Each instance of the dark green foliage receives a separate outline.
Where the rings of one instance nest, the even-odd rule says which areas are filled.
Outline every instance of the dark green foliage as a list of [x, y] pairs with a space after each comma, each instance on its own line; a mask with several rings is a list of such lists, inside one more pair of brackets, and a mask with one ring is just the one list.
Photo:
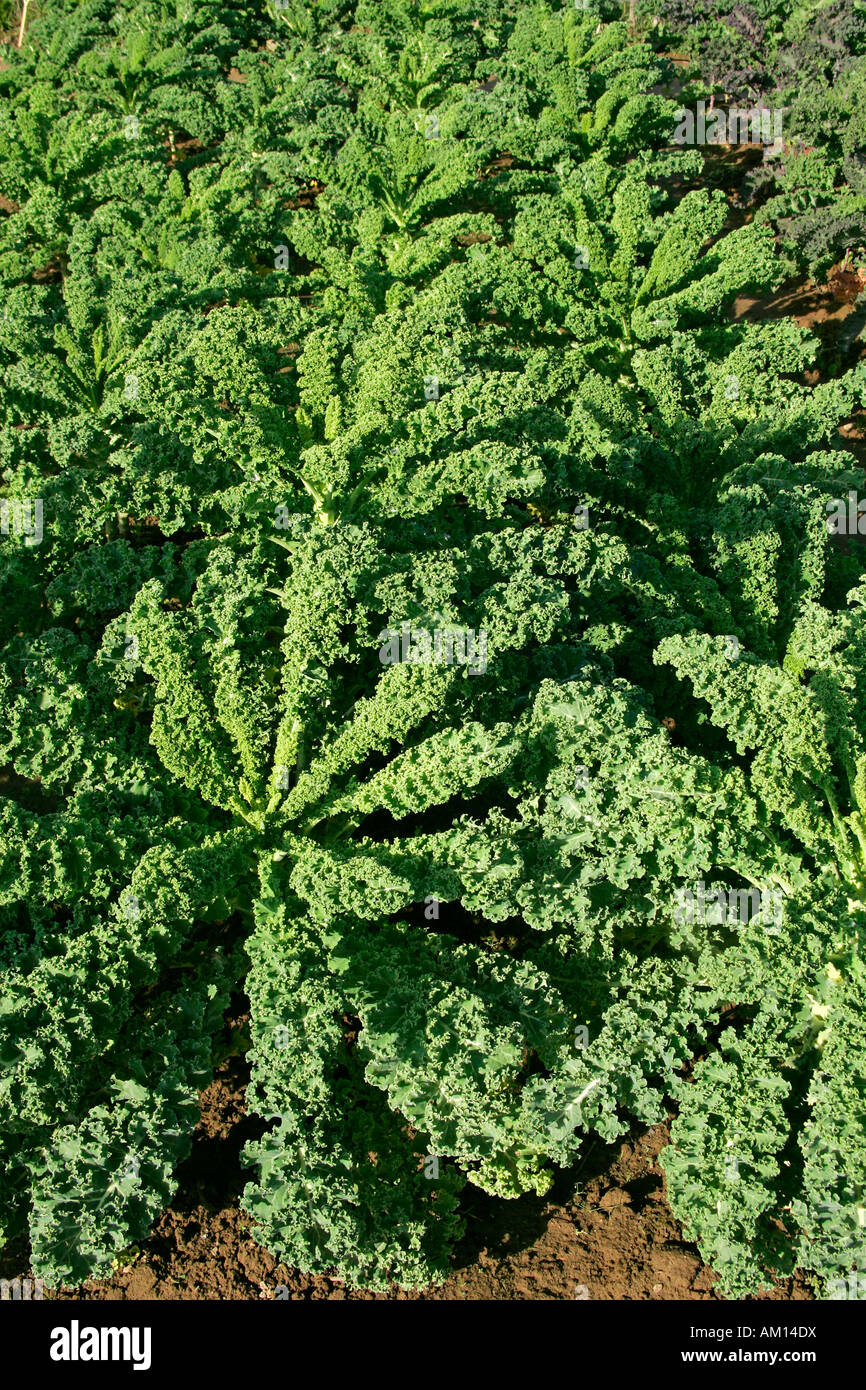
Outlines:
[[687, 49], [700, 75], [700, 92], [713, 92], [722, 105], [732, 103], [749, 108], [762, 104], [782, 114], [782, 146], [766, 152], [763, 165], [747, 177], [747, 188], [762, 199], [761, 216], [773, 220], [799, 264], [816, 277], [866, 241], [866, 159], [864, 155], [866, 59], [866, 4], [861, 0], [802, 0], [792, 6], [768, 0], [731, 4], [729, 0], [688, 0], [642, 0], [643, 14], [661, 21], [662, 40]]

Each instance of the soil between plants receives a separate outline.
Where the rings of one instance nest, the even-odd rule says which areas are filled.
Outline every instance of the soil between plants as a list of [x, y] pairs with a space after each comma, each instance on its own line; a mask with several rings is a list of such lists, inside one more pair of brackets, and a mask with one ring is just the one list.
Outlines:
[[[347, 1288], [337, 1280], [306, 1275], [280, 1264], [254, 1241], [250, 1219], [240, 1210], [239, 1199], [248, 1176], [241, 1167], [241, 1149], [263, 1126], [245, 1111], [246, 1064], [241, 1056], [225, 1061], [201, 1096], [201, 1115], [190, 1156], [179, 1170], [180, 1185], [174, 1201], [158, 1220], [149, 1238], [112, 1277], [49, 1294], [60, 1300], [270, 1300], [277, 1296], [294, 1300], [661, 1300], [704, 1300], [718, 1298], [716, 1278], [683, 1235], [668, 1206], [658, 1156], [668, 1140], [668, 1124], [636, 1129], [616, 1145], [588, 1142], [583, 1156], [572, 1169], [559, 1173], [550, 1192], [541, 1199], [531, 1194], [510, 1202], [493, 1199], [469, 1185], [464, 1198], [467, 1232], [454, 1254], [453, 1271], [442, 1286], [416, 1292], [368, 1293]], [[813, 1297], [806, 1279], [793, 1278], [760, 1298], [799, 1300]], [[25, 1277], [26, 1251], [10, 1246], [0, 1260], [0, 1277]]]

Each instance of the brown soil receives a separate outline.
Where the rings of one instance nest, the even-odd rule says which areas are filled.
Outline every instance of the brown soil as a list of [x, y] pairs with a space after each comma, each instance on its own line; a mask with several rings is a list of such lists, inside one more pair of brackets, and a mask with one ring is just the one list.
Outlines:
[[842, 437], [846, 449], [854, 455], [861, 466], [866, 467], [866, 412], [860, 411], [855, 413], [851, 420], [842, 424], [839, 428], [839, 433]]
[[[683, 1235], [668, 1206], [658, 1156], [668, 1139], [666, 1124], [636, 1131], [618, 1145], [589, 1144], [583, 1159], [570, 1172], [560, 1174], [547, 1197], [526, 1196], [514, 1202], [497, 1201], [470, 1187], [464, 1207], [468, 1231], [455, 1255], [454, 1270], [442, 1287], [411, 1293], [372, 1294], [348, 1289], [337, 1280], [308, 1276], [279, 1264], [251, 1238], [250, 1221], [238, 1208], [245, 1177], [239, 1161], [242, 1144], [260, 1129], [244, 1110], [245, 1062], [239, 1056], [225, 1062], [201, 1097], [202, 1112], [190, 1157], [181, 1169], [179, 1193], [148, 1239], [111, 1278], [55, 1292], [62, 1300], [271, 1300], [282, 1285], [281, 1297], [292, 1299], [381, 1300], [703, 1300], [716, 1298], [715, 1278]], [[0, 1277], [23, 1277], [26, 1255], [20, 1244], [0, 1258]], [[806, 1281], [792, 1279], [768, 1297], [785, 1300], [810, 1298]]]
[[834, 267], [826, 284], [819, 285], [810, 280], [790, 280], [773, 294], [761, 298], [741, 296], [735, 300], [732, 312], [733, 318], [752, 322], [791, 318], [802, 327], [809, 328], [821, 337], [835, 334], [848, 316], [855, 311], [855, 297], [865, 288], [859, 280], [841, 271], [841, 267]]

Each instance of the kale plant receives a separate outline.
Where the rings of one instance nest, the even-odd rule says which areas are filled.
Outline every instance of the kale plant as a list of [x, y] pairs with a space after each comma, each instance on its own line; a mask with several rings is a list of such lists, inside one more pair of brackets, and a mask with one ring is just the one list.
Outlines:
[[199, 1115], [198, 1095], [223, 1058], [226, 1011], [249, 999], [247, 1104], [260, 1129], [247, 1148], [244, 1205], [256, 1237], [282, 1260], [372, 1289], [443, 1279], [462, 1228], [465, 1184], [505, 1199], [544, 1190], [587, 1142], [676, 1114], [664, 1160], [674, 1209], [735, 1297], [803, 1267], [823, 1290], [864, 1265], [863, 933], [866, 922], [864, 552], [827, 522], [866, 480], [837, 430], [864, 402], [862, 367], [809, 387], [817, 340], [794, 323], [735, 320], [735, 298], [776, 288], [786, 271], [766, 220], [727, 230], [724, 199], [700, 186], [701, 156], [670, 148], [676, 103], [659, 93], [667, 66], [612, 6], [401, 1], [222, 6], [61, 2], [0, 71], [3, 177], [0, 612], [0, 1175], [4, 1237], [28, 1234], [36, 1273], [54, 1285], [103, 1274], [169, 1203]]

